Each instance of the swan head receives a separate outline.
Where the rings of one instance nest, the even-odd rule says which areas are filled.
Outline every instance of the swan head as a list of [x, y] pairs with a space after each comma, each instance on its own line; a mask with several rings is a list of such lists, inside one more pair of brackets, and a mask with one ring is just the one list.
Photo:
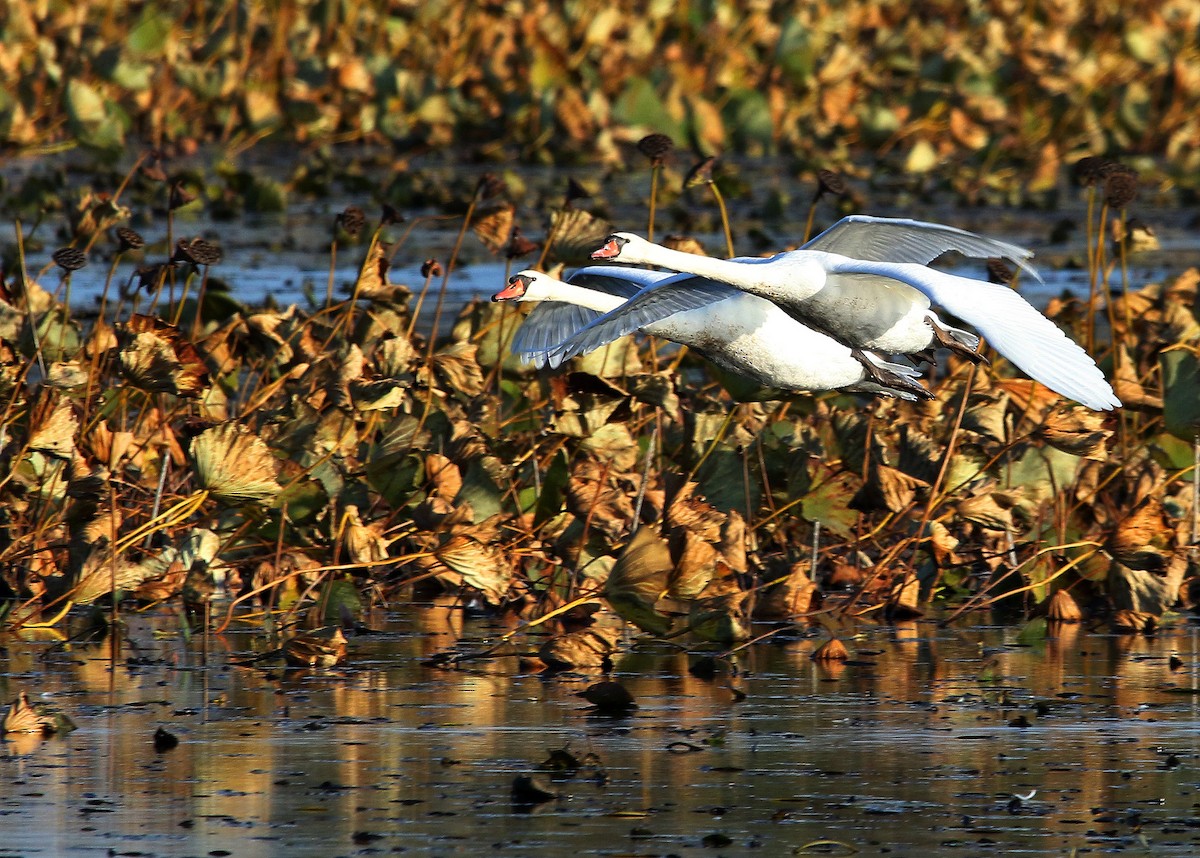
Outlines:
[[530, 287], [534, 283], [535, 275], [531, 273], [522, 272], [511, 276], [506, 286], [492, 296], [492, 302], [511, 301], [520, 301], [525, 299]]
[[644, 240], [631, 233], [612, 233], [604, 242], [602, 246], [591, 254], [591, 258], [597, 260], [621, 261], [622, 253], [626, 253], [626, 260], [641, 245], [647, 244]]

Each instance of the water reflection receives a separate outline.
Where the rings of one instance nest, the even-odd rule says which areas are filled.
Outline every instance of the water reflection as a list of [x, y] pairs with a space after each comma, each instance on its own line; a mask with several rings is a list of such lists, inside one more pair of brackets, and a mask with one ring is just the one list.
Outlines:
[[[1200, 833], [1191, 823], [1197, 780], [1197, 639], [1192, 629], [1167, 630], [1156, 638], [1113, 638], [1066, 626], [1036, 645], [1022, 645], [1015, 629], [942, 630], [929, 623], [858, 629], [845, 665], [814, 663], [811, 640], [759, 644], [708, 680], [689, 674], [687, 653], [637, 639], [617, 665], [617, 674], [641, 707], [620, 719], [595, 715], [576, 694], [595, 678], [521, 675], [508, 662], [478, 662], [457, 670], [432, 669], [421, 662], [466, 636], [493, 638], [498, 631], [447, 608], [422, 608], [391, 617], [384, 634], [353, 637], [349, 667], [325, 671], [288, 671], [279, 664], [235, 665], [230, 658], [261, 647], [245, 631], [189, 642], [172, 615], [132, 615], [117, 662], [108, 641], [82, 646], [10, 640], [0, 658], [0, 691], [7, 700], [23, 689], [68, 711], [80, 729], [63, 737], [11, 736], [0, 747], [2, 850], [20, 854], [121, 853], [275, 855], [378, 854], [401, 848], [416, 855], [474, 855], [498, 850], [520, 855], [655, 854], [726, 844], [713, 854], [740, 854], [754, 845], [776, 855], [817, 839], [838, 839], [866, 852], [1066, 850], [1137, 846], [1143, 836], [1159, 854], [1192, 854]], [[576, 778], [550, 782], [558, 799], [515, 813], [509, 791], [515, 775], [530, 774], [553, 748], [597, 760]], [[180, 738], [180, 746], [159, 754], [152, 737], [160, 725]], [[1185, 664], [1174, 671], [1167, 658], [1177, 651]]]

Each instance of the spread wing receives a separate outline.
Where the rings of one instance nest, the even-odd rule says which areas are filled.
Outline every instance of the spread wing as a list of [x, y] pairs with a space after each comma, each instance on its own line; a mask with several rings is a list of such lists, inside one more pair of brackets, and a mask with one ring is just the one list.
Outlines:
[[623, 305], [601, 316], [588, 324], [554, 350], [553, 360], [561, 362], [575, 356], [595, 350], [621, 337], [663, 320], [677, 313], [711, 306], [716, 302], [741, 294], [734, 287], [692, 275], [672, 275], [659, 283], [644, 290]]
[[1096, 410], [1108, 410], [1121, 404], [1100, 370], [1089, 355], [1050, 320], [1040, 313], [1013, 289], [940, 271], [918, 264], [893, 265], [848, 259], [834, 262], [835, 272], [878, 274], [900, 280], [925, 294], [931, 302], [975, 327], [997, 351], [1029, 376], [1057, 392]]
[[908, 219], [885, 218], [862, 215], [853, 215], [844, 218], [808, 242], [800, 249], [825, 251], [862, 260], [884, 262], [905, 262], [927, 264], [947, 252], [955, 251], [972, 258], [1004, 257], [1012, 261], [1023, 271], [1040, 281], [1041, 277], [1027, 261], [1034, 255], [1031, 251], [1008, 242], [981, 236], [951, 226]]
[[[564, 302], [550, 301], [538, 303], [528, 315], [514, 336], [511, 345], [511, 351], [525, 361], [540, 367], [547, 364], [549, 351], [601, 316], [601, 312]], [[572, 283], [629, 300], [644, 289], [676, 275], [643, 269], [612, 266], [588, 266], [575, 272], [567, 281]]]

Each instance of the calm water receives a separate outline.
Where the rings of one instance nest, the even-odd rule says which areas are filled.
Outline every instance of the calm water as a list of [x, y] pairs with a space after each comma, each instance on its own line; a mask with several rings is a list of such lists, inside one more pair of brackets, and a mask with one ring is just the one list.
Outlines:
[[[1019, 645], [1016, 629], [864, 626], [850, 645], [854, 662], [825, 669], [809, 659], [815, 640], [757, 645], [712, 681], [689, 676], [686, 655], [658, 643], [628, 640], [614, 674], [635, 694], [641, 708], [623, 719], [595, 715], [576, 694], [597, 677], [521, 675], [509, 661], [489, 661], [450, 671], [421, 665], [426, 656], [454, 645], [494, 638], [499, 630], [451, 608], [411, 608], [376, 624], [384, 634], [353, 637], [347, 668], [314, 672], [285, 671], [280, 664], [231, 665], [255, 644], [246, 632], [186, 642], [171, 615], [132, 616], [115, 667], [108, 642], [84, 647], [10, 640], [0, 655], [0, 688], [7, 702], [23, 689], [69, 713], [80, 729], [64, 737], [28, 738], [0, 744], [0, 855], [419, 855], [785, 855], [816, 840], [837, 840], [866, 854], [1065, 854], [1073, 850], [1188, 855], [1199, 851], [1200, 640], [1190, 626], [1166, 631], [1155, 639], [1106, 637], [1071, 628], [1037, 646]], [[591, 763], [576, 777], [553, 784], [561, 797], [525, 812], [511, 804], [511, 783], [562, 747]], [[158, 754], [151, 739], [160, 725], [180, 737], [178, 748]], [[1173, 652], [1185, 662], [1177, 671], [1167, 665]]]

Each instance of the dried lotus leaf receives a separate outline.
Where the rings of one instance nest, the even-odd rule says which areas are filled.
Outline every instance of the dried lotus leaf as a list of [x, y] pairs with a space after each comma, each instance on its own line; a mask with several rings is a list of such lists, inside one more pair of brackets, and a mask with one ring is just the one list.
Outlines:
[[234, 423], [226, 423], [205, 430], [192, 441], [191, 456], [199, 487], [215, 497], [230, 503], [265, 502], [272, 500], [282, 490], [277, 480], [280, 465], [263, 440], [246, 428]]

